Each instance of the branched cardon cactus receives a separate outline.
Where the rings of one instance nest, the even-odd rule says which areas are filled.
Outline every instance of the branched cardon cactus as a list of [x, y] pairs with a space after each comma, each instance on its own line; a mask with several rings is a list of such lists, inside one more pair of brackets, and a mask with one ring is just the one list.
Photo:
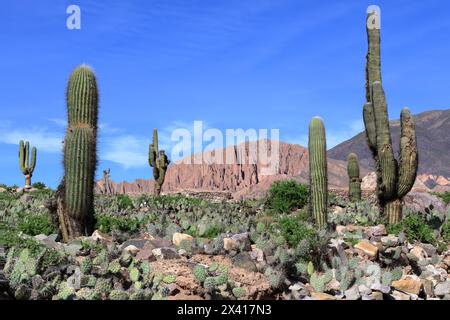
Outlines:
[[328, 193], [327, 170], [326, 141], [325, 128], [322, 119], [318, 117], [314, 117], [311, 121], [309, 127], [309, 140], [308, 144], [309, 154], [309, 163], [310, 197], [309, 206], [310, 204], [310, 213], [319, 227], [325, 227], [327, 220]]
[[155, 194], [158, 195], [160, 194], [165, 178], [165, 175], [170, 161], [166, 155], [164, 150], [159, 150], [158, 143], [158, 134], [157, 129], [153, 129], [153, 143], [149, 145], [149, 164], [153, 169], [153, 175], [155, 182]]
[[347, 168], [349, 180], [349, 197], [351, 201], [361, 201], [361, 182], [359, 164], [358, 156], [354, 153], [348, 154], [347, 164]]
[[29, 142], [20, 141], [19, 146], [19, 163], [21, 171], [25, 177], [25, 184], [24, 189], [31, 189], [31, 178], [35, 168], [36, 164], [37, 149], [34, 147], [32, 148], [31, 157], [31, 162], [30, 164], [29, 151]]
[[399, 162], [395, 159], [391, 139], [386, 99], [381, 80], [380, 39], [380, 18], [377, 11], [369, 12], [367, 19], [368, 49], [366, 71], [366, 102], [363, 113], [368, 145], [373, 155], [376, 164], [377, 178], [377, 191], [380, 208], [391, 224], [398, 223], [402, 217], [402, 199], [412, 188], [416, 178], [418, 163], [418, 156], [414, 121], [409, 109], [404, 108], [401, 113], [401, 129]]
[[60, 224], [64, 240], [68, 240], [92, 232], [93, 222], [94, 181], [97, 162], [96, 148], [97, 142], [98, 100], [98, 92], [96, 78], [90, 67], [83, 65], [76, 68], [70, 76], [67, 92], [68, 124], [64, 145], [64, 185], [63, 210], [59, 210]]

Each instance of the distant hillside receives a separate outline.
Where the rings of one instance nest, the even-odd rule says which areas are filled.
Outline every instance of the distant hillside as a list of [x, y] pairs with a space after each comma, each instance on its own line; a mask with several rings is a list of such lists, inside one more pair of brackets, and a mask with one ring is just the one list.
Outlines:
[[[418, 143], [419, 155], [419, 174], [435, 175], [437, 176], [450, 177], [450, 109], [446, 110], [437, 110], [425, 112], [415, 116], [416, 122], [416, 131]], [[351, 139], [344, 142], [335, 147], [328, 152], [329, 158], [339, 160], [346, 160], [348, 154], [353, 152], [359, 155], [361, 165], [373, 169], [374, 163], [369, 149], [367, 145], [365, 132], [362, 132]], [[391, 134], [393, 142], [393, 148], [398, 156], [400, 129], [400, 122], [398, 121], [391, 121]]]

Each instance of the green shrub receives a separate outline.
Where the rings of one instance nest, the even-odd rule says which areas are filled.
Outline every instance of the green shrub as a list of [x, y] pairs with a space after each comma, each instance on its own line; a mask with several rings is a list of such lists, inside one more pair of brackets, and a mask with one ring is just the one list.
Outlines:
[[423, 217], [417, 214], [410, 214], [403, 218], [401, 222], [397, 224], [388, 226], [388, 232], [392, 234], [398, 234], [403, 231], [409, 241], [419, 241], [425, 243], [436, 244], [436, 238], [433, 229], [427, 222]]
[[444, 241], [448, 243], [449, 241], [450, 243], [450, 222], [448, 219], [442, 226], [441, 232], [441, 236]]
[[446, 191], [442, 193], [432, 193], [435, 195], [439, 197], [443, 200], [446, 205], [450, 203], [450, 192], [448, 191]]
[[294, 210], [303, 208], [307, 204], [308, 198], [308, 187], [299, 183], [294, 180], [287, 180], [285, 181], [278, 181], [272, 184], [270, 188], [268, 193], [267, 204], [270, 209], [278, 213], [286, 213], [290, 212]]
[[140, 227], [143, 222], [138, 220], [139, 219], [124, 217], [117, 217], [102, 215], [96, 215], [96, 228], [105, 233], [109, 233], [113, 230], [118, 230], [124, 232], [134, 232], [138, 231]]
[[133, 203], [131, 199], [128, 195], [118, 195], [117, 198], [119, 210], [123, 210], [135, 208], [134, 207]]
[[42, 182], [36, 182], [32, 184], [32, 188], [40, 190], [43, 190], [47, 188], [45, 184]]
[[50, 217], [46, 214], [40, 214], [18, 213], [18, 221], [17, 226], [18, 230], [28, 235], [33, 236], [40, 234], [48, 235], [57, 231], [56, 226], [51, 223]]
[[217, 237], [222, 231], [222, 227], [219, 225], [215, 224], [211, 226], [206, 230], [206, 231], [203, 236], [203, 237], [211, 239]]
[[292, 247], [296, 247], [302, 240], [306, 240], [311, 241], [314, 237], [316, 232], [306, 221], [304, 214], [301, 213], [295, 216], [289, 216], [283, 217], [279, 220], [278, 225], [280, 229], [281, 234], [288, 244]]

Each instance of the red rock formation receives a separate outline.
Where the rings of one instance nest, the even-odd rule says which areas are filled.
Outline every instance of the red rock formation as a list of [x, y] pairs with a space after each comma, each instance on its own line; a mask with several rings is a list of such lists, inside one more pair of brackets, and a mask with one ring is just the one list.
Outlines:
[[[279, 142], [279, 157], [273, 157], [279, 162], [273, 167], [275, 172], [268, 172], [269, 166], [262, 164], [259, 157], [257, 163], [250, 163], [251, 158], [264, 146], [261, 141], [228, 147], [222, 150], [210, 151], [199, 155], [195, 155], [176, 162], [169, 167], [163, 189], [163, 193], [170, 193], [186, 191], [226, 191], [232, 193], [235, 198], [258, 197], [264, 194], [274, 181], [293, 178], [303, 183], [308, 183], [308, 166], [309, 156], [306, 148], [296, 145]], [[153, 193], [153, 180], [138, 179], [133, 182], [111, 183], [113, 192], [121, 194], [127, 193], [132, 194]], [[337, 160], [328, 160], [328, 167], [330, 188], [347, 188], [348, 181], [345, 162]], [[215, 157], [221, 159], [222, 164], [216, 162], [208, 164], [205, 160]], [[97, 184], [97, 190], [102, 190], [102, 183], [100, 180]], [[196, 159], [201, 161], [203, 156], [204, 164], [194, 164]], [[270, 157], [272, 151], [269, 143], [267, 153]], [[231, 164], [225, 164], [227, 156], [232, 160]], [[362, 174], [368, 173], [366, 169], [362, 168]]]

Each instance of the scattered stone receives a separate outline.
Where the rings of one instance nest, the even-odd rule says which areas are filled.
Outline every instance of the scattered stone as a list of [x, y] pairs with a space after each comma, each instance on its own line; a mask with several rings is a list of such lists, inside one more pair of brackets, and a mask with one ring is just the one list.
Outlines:
[[412, 294], [419, 295], [420, 292], [422, 287], [422, 284], [419, 278], [415, 276], [406, 276], [401, 279], [397, 281], [393, 281], [391, 285], [392, 285], [392, 287], [400, 291]]
[[98, 230], [95, 230], [91, 236], [90, 238], [95, 241], [98, 241], [109, 244], [113, 243], [113, 241], [112, 237]]
[[233, 239], [229, 238], [225, 238], [223, 239], [224, 249], [227, 251], [231, 251], [237, 248], [237, 244]]
[[411, 300], [410, 295], [407, 294], [399, 291], [394, 290], [391, 295], [395, 300]]
[[130, 239], [124, 242], [123, 242], [119, 248], [119, 250], [123, 250], [128, 247], [131, 246], [133, 246], [140, 250], [144, 248], [150, 242], [146, 239]]
[[335, 300], [339, 300], [336, 297], [325, 293], [316, 292], [312, 292], [311, 295], [311, 299], [314, 300], [320, 300], [324, 301]]
[[374, 283], [370, 286], [371, 291], [372, 290], [386, 294], [389, 294], [391, 291], [391, 287], [386, 285], [383, 285], [378, 281]]
[[439, 297], [441, 297], [450, 294], [450, 280], [447, 280], [447, 281], [440, 283], [434, 288], [434, 294]]
[[244, 269], [248, 271], [253, 272], [257, 271], [257, 270], [256, 266], [249, 253], [247, 252], [240, 252], [231, 260], [233, 260], [233, 264], [235, 267]]
[[128, 252], [134, 256], [138, 254], [137, 253], [141, 250], [140, 249], [133, 245], [128, 245], [125, 249], [124, 247], [124, 251]]
[[425, 250], [420, 246], [415, 246], [410, 250], [410, 254], [412, 255], [419, 261], [426, 259], [428, 256]]
[[369, 241], [364, 240], [359, 242], [355, 245], [355, 249], [362, 251], [362, 253], [363, 253], [371, 258], [376, 258], [376, 257], [378, 253], [378, 247], [370, 243]]
[[160, 248], [154, 249], [153, 248], [152, 253], [156, 258], [156, 259], [160, 260], [179, 259], [180, 257], [177, 252], [174, 248], [169, 248], [165, 247], [167, 248]]
[[188, 241], [192, 242], [193, 241], [193, 237], [187, 234], [179, 233], [174, 233], [172, 239], [173, 244], [178, 247], [181, 243], [183, 241]]
[[382, 237], [381, 238], [381, 242], [384, 246], [389, 247], [395, 247], [397, 246], [399, 241], [398, 242], [398, 237], [397, 237], [394, 235], [390, 235]]
[[251, 243], [249, 238], [249, 234], [246, 232], [243, 233], [235, 234], [231, 236], [231, 238], [235, 243], [236, 247], [235, 248], [245, 251], [250, 251], [251, 249]]
[[367, 234], [371, 237], [379, 237], [387, 235], [387, 233], [386, 229], [384, 225], [379, 225], [377, 226], [369, 227]]
[[423, 288], [425, 293], [428, 298], [434, 296], [434, 286], [433, 281], [432, 281], [428, 279], [423, 279], [421, 280]]
[[345, 296], [347, 300], [359, 300], [360, 298], [361, 297], [357, 286], [354, 286], [344, 292]]
[[432, 257], [436, 255], [437, 251], [437, 250], [433, 245], [429, 244], [420, 244], [419, 246], [425, 251], [428, 257]]

